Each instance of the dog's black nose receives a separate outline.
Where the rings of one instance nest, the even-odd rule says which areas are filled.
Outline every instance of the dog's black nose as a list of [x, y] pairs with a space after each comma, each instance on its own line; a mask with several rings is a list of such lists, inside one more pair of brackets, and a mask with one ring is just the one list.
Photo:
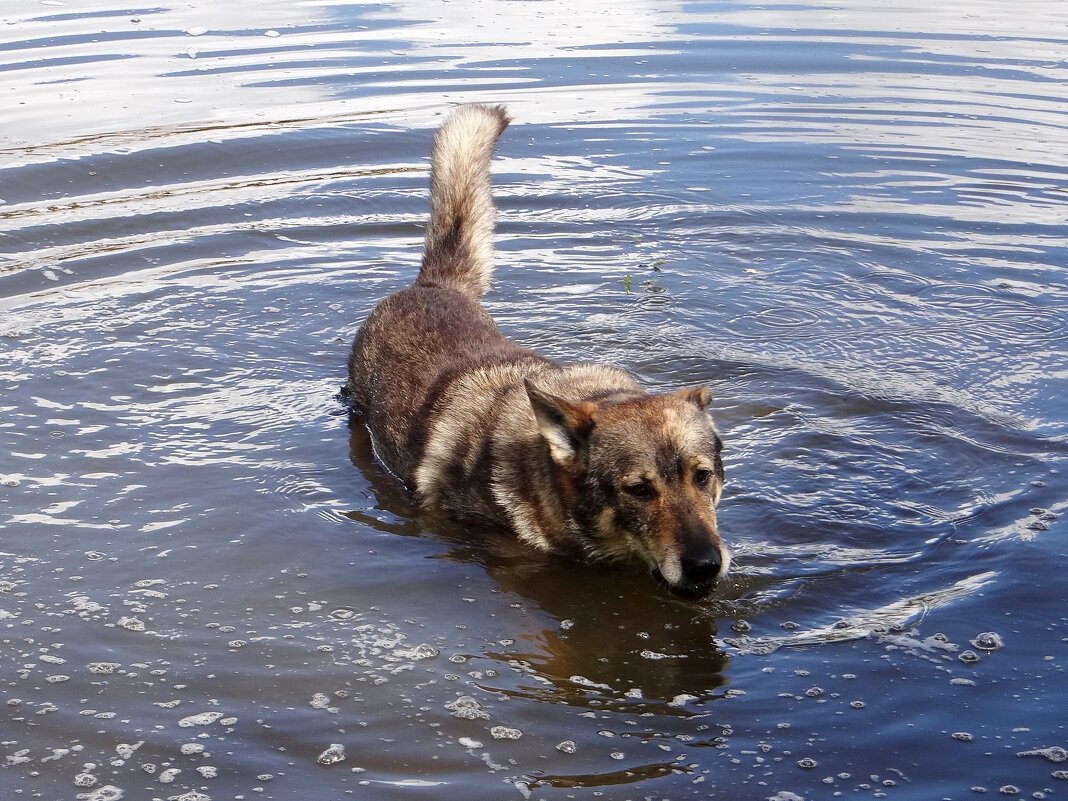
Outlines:
[[681, 567], [684, 580], [694, 585], [708, 585], [716, 579], [722, 567], [722, 559], [719, 551], [715, 549], [698, 554], [690, 555], [684, 555], [681, 560]]

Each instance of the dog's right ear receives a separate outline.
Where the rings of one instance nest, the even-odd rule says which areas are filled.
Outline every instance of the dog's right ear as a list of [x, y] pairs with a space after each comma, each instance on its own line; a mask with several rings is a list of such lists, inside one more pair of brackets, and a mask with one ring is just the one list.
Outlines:
[[541, 434], [548, 445], [552, 459], [557, 463], [563, 465], [569, 464], [574, 458], [577, 450], [587, 438], [594, 425], [594, 415], [597, 409], [596, 404], [586, 401], [571, 401], [554, 396], [537, 388], [527, 378], [525, 388]]

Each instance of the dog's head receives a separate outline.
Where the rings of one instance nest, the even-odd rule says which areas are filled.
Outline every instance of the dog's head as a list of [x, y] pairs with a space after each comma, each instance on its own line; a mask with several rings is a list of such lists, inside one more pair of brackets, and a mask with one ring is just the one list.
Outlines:
[[587, 547], [596, 556], [605, 558], [639, 556], [678, 594], [703, 597], [726, 571], [731, 558], [717, 531], [716, 511], [724, 481], [720, 439], [708, 411], [710, 392], [705, 386], [659, 395], [623, 395], [598, 401], [569, 401], [546, 393], [529, 384], [526, 388], [542, 435], [559, 470], [561, 501], [586, 523]]

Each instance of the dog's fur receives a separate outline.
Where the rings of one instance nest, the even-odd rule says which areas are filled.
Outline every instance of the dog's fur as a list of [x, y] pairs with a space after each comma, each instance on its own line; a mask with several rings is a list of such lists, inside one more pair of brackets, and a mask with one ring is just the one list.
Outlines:
[[489, 174], [494, 144], [510, 121], [503, 107], [471, 105], [458, 108], [438, 130], [432, 149], [431, 208], [422, 265], [415, 284], [386, 298], [375, 308], [357, 334], [349, 363], [348, 389], [369, 430], [376, 453], [426, 508], [444, 510], [458, 519], [511, 529], [519, 538], [545, 551], [578, 551], [591, 558], [640, 558], [680, 594], [704, 595], [729, 566], [729, 555], [717, 532], [716, 510], [723, 484], [721, 443], [708, 412], [710, 394], [705, 386], [663, 394], [648, 394], [622, 369], [595, 364], [559, 365], [505, 338], [479, 302], [492, 275], [494, 213]]

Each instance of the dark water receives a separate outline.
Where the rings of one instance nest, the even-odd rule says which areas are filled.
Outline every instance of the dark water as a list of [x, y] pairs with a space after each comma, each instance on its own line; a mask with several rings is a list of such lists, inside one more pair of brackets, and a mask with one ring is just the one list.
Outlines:
[[[482, 2], [361, 4], [269, 2], [125, 7], [108, 0], [8, 2], [0, 32], [0, 545], [0, 798], [125, 799], [764, 799], [1029, 797], [1068, 797], [1068, 632], [1065, 511], [1068, 504], [1068, 12], [1061, 0], [918, 4], [856, 0], [791, 4]], [[420, 517], [369, 456], [366, 439], [335, 400], [351, 335], [375, 301], [413, 277], [425, 213], [429, 133], [454, 102], [506, 102], [515, 118], [496, 159], [501, 269], [488, 305], [509, 333], [559, 359], [597, 358], [625, 365], [654, 389], [709, 381], [727, 448], [728, 486], [720, 513], [738, 568], [716, 595], [700, 603], [673, 598], [634, 571], [560, 563]], [[344, 761], [316, 764], [332, 743], [344, 746]]]

